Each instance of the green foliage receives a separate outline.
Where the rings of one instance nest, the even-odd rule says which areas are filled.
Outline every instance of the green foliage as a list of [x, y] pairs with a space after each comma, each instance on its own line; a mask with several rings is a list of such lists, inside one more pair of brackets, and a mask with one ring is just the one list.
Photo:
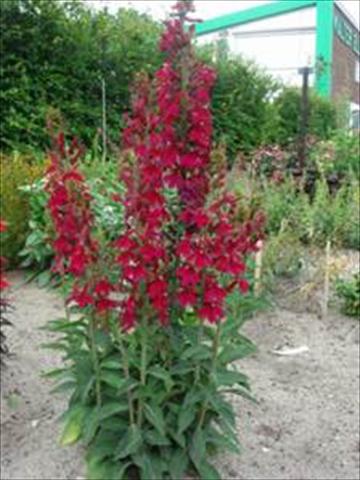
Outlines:
[[119, 166], [115, 158], [113, 158], [105, 163], [96, 158], [90, 158], [83, 164], [81, 169], [85, 176], [90, 193], [93, 199], [93, 203], [92, 207], [95, 218], [95, 223], [99, 229], [98, 234], [105, 240], [114, 239], [118, 237], [122, 229], [124, 212], [122, 203], [119, 202], [119, 196], [123, 194], [124, 189], [123, 185], [119, 182]]
[[44, 189], [45, 179], [41, 178], [33, 183], [18, 188], [28, 198], [29, 207], [28, 234], [26, 238], [24, 247], [19, 253], [20, 257], [24, 257], [21, 266], [25, 268], [30, 267], [35, 267], [39, 270], [43, 270], [50, 266], [51, 260], [53, 256], [53, 252], [50, 243], [53, 234], [52, 225], [46, 208], [48, 199]]
[[248, 378], [232, 363], [256, 351], [254, 344], [238, 332], [244, 321], [250, 317], [259, 306], [252, 295], [244, 296], [234, 292], [228, 301], [227, 322], [216, 327], [202, 326], [199, 321], [187, 326], [180, 320], [166, 328], [148, 325], [140, 327], [130, 335], [119, 332], [118, 320], [114, 317], [108, 333], [100, 332], [90, 318], [77, 316], [77, 320], [63, 319], [50, 322], [47, 328], [61, 336], [55, 343], [46, 346], [64, 352], [66, 367], [47, 372], [46, 376], [57, 381], [56, 392], [70, 392], [69, 408], [63, 417], [64, 429], [60, 440], [62, 445], [69, 445], [81, 440], [87, 447], [87, 479], [131, 479], [133, 474], [143, 480], [179, 479], [188, 474], [198, 474], [201, 479], [220, 478], [220, 474], [208, 461], [208, 455], [223, 450], [238, 452], [238, 442], [235, 427], [235, 413], [225, 393], [229, 392], [252, 400]]
[[272, 238], [271, 242], [283, 242], [283, 234], [286, 242], [287, 235], [291, 234], [294, 249], [296, 244], [295, 238], [305, 244], [310, 244], [323, 247], [328, 239], [338, 247], [360, 249], [360, 189], [359, 182], [354, 180], [344, 184], [335, 195], [331, 193], [326, 182], [320, 179], [316, 183], [314, 198], [310, 198], [297, 184], [294, 180], [287, 178], [283, 183], [277, 184], [271, 181], [261, 181], [253, 179], [255, 200], [259, 208], [263, 209], [267, 219], [267, 234]]
[[1, 155], [0, 158], [1, 181], [0, 198], [1, 216], [6, 219], [8, 226], [8, 230], [1, 242], [2, 254], [7, 257], [10, 264], [16, 264], [18, 253], [24, 245], [28, 230], [29, 210], [29, 202], [25, 195], [19, 190], [22, 186], [31, 184], [42, 176], [44, 171], [44, 163], [43, 159], [28, 155], [22, 155], [16, 152], [9, 156]]
[[[274, 101], [272, 114], [269, 118], [268, 129], [267, 142], [275, 142], [285, 146], [290, 142], [298, 137], [300, 124], [301, 112], [301, 90], [293, 87], [284, 87], [277, 96]], [[336, 107], [328, 100], [318, 96], [314, 91], [310, 94], [309, 109], [310, 113], [309, 120], [309, 134], [317, 136], [318, 138], [325, 139], [329, 138], [331, 134], [336, 127]]]
[[312, 152], [311, 157], [314, 162], [322, 174], [328, 178], [335, 175], [339, 178], [360, 178], [360, 149], [359, 136], [350, 132], [342, 130], [336, 130], [329, 140], [320, 142], [315, 146]]
[[272, 78], [253, 64], [240, 58], [224, 59], [216, 64], [218, 78], [214, 88], [212, 105], [214, 114], [215, 141], [224, 141], [227, 146], [228, 153], [232, 159], [240, 152], [248, 153], [263, 141], [264, 127], [267, 114], [269, 96], [275, 91], [276, 85]]
[[358, 273], [353, 275], [351, 279], [347, 281], [343, 280], [339, 280], [336, 285], [336, 290], [338, 297], [342, 299], [343, 303], [343, 310], [346, 315], [356, 317], [360, 320], [360, 273]]
[[[92, 10], [84, 3], [75, 1], [59, 2], [55, 0], [3, 0], [1, 10], [1, 100], [3, 116], [0, 133], [0, 147], [4, 150], [26, 150], [30, 147], [43, 149], [48, 143], [48, 136], [44, 128], [47, 119], [61, 112], [66, 125], [89, 146], [99, 134], [102, 124], [102, 78], [106, 83], [107, 133], [110, 144], [117, 140], [122, 121], [122, 114], [128, 110], [130, 95], [129, 87], [138, 71], [154, 72], [162, 61], [156, 47], [161, 29], [160, 25], [147, 16], [130, 9], [121, 8], [114, 16], [105, 10], [99, 11]], [[297, 89], [280, 87], [271, 77], [253, 64], [239, 57], [221, 55], [216, 63], [217, 77], [212, 103], [216, 141], [225, 140], [231, 162], [240, 151], [247, 153], [261, 144], [273, 142], [286, 144], [297, 136], [299, 126], [300, 94]], [[328, 138], [335, 125], [335, 108], [326, 100], [319, 98], [314, 93], [311, 97], [310, 133], [324, 139]], [[207, 45], [198, 48], [199, 53], [208, 63], [212, 63], [213, 48]], [[276, 95], [276, 101], [270, 101]]]
[[359, 183], [355, 181], [349, 185], [342, 186], [338, 192], [334, 195], [330, 193], [326, 182], [318, 181], [316, 187], [316, 193], [312, 202], [306, 202], [303, 196], [302, 203], [303, 209], [300, 213], [298, 220], [300, 228], [300, 238], [317, 245], [324, 246], [329, 238], [335, 246], [348, 248], [360, 249], [360, 222]]
[[[110, 240], [116, 238], [120, 233], [123, 223], [123, 207], [116, 197], [124, 191], [118, 180], [118, 165], [113, 159], [104, 163], [95, 155], [89, 154], [81, 169], [85, 173], [89, 190], [93, 200], [93, 212], [98, 230], [97, 235], [100, 240]], [[47, 208], [48, 196], [44, 188], [46, 179], [42, 178], [31, 184], [22, 186], [19, 189], [27, 200], [29, 206], [28, 217], [28, 226], [24, 248], [18, 253], [23, 259], [21, 266], [26, 268], [31, 267], [41, 272], [49, 267], [53, 257], [51, 243], [54, 233]], [[47, 275], [39, 277], [41, 282], [50, 279]]]
[[159, 31], [158, 24], [145, 15], [141, 15], [130, 9], [120, 9], [116, 15], [111, 15], [105, 10], [97, 12], [87, 7], [85, 3], [74, 1], [59, 2], [55, 0], [3, 0], [1, 7], [1, 93], [2, 115], [0, 138], [2, 149], [25, 148], [30, 145], [41, 149], [48, 144], [47, 134], [44, 128], [48, 110], [60, 110], [73, 131], [89, 145], [101, 126], [102, 100], [101, 78], [105, 79], [107, 96], [108, 132], [109, 139], [117, 140], [122, 115], [129, 107], [129, 88], [135, 73], [140, 70], [153, 71], [161, 60], [156, 48]]
[[303, 251], [303, 246], [300, 241], [295, 232], [286, 227], [284, 222], [284, 227], [276, 234], [269, 237], [265, 245], [265, 249], [263, 261], [263, 269], [266, 273], [268, 277], [268, 285], [270, 289], [273, 284], [274, 277], [278, 276], [291, 278], [297, 275], [301, 268], [301, 258]]

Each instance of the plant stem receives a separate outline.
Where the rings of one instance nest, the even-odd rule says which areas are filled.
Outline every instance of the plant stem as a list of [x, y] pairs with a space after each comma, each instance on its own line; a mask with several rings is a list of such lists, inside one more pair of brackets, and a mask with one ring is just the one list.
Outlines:
[[[122, 356], [123, 360], [123, 366], [125, 378], [130, 381], [129, 365], [129, 361], [126, 348], [124, 346], [118, 327], [114, 327], [116, 328], [116, 336]], [[129, 410], [130, 424], [133, 425], [135, 424], [134, 405], [133, 407], [132, 395], [129, 389], [127, 391]]]
[[69, 322], [70, 320], [70, 311], [67, 303], [66, 292], [66, 281], [65, 276], [63, 276], [61, 285], [62, 293], [64, 300], [64, 307], [66, 320]]
[[[213, 342], [212, 364], [211, 366], [210, 377], [212, 377], [215, 372], [216, 367], [216, 363], [218, 352], [220, 340], [221, 328], [221, 324], [220, 321], [217, 325], [216, 333]], [[208, 405], [208, 400], [206, 399], [203, 404], [201, 409], [200, 414], [199, 420], [197, 428], [201, 429], [203, 425], [207, 411]]]
[[[142, 386], [145, 386], [146, 382], [146, 374], [147, 352], [147, 342], [145, 328], [143, 323], [142, 327], [141, 336], [141, 363], [140, 378], [140, 382]], [[143, 409], [143, 399], [141, 398], [139, 399], [138, 408], [138, 426], [140, 427], [142, 423]]]
[[[196, 366], [195, 371], [195, 382], [196, 384], [199, 383], [200, 379], [200, 367], [199, 362]], [[203, 332], [203, 326], [202, 324], [199, 326], [197, 340], [198, 345], [201, 345], [202, 336]]]
[[90, 344], [91, 352], [95, 375], [96, 399], [96, 403], [99, 408], [102, 402], [101, 395], [101, 391], [100, 368], [99, 361], [97, 353], [95, 338], [95, 318], [93, 312], [90, 316], [89, 329]]

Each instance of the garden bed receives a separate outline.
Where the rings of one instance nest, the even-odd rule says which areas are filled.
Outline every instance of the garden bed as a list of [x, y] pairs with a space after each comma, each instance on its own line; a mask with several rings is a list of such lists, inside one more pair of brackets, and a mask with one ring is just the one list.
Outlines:
[[[215, 460], [224, 479], [355, 480], [359, 478], [359, 322], [332, 311], [323, 319], [311, 313], [296, 313], [282, 308], [264, 313], [245, 325], [246, 334], [260, 347], [257, 354], [242, 361], [242, 368], [250, 377], [258, 405], [253, 405], [242, 399], [235, 398], [235, 409], [239, 416], [238, 429], [243, 451], [242, 456], [228, 455], [219, 457]], [[62, 300], [54, 293], [39, 289], [35, 283], [25, 284], [23, 274], [15, 273], [10, 276], [14, 287], [12, 295], [16, 309], [12, 315], [15, 328], [9, 329], [9, 346], [14, 355], [8, 360], [1, 379], [1, 478], [5, 480], [52, 479], [84, 479], [83, 453], [75, 448], [62, 448], [57, 444], [61, 427], [57, 420], [65, 407], [65, 399], [59, 395], [50, 395], [51, 381], [40, 378], [38, 372], [55, 366], [61, 361], [39, 346], [52, 339], [50, 334], [38, 329], [48, 321], [62, 315]], [[307, 346], [308, 351], [290, 356], [276, 355], [275, 350]]]

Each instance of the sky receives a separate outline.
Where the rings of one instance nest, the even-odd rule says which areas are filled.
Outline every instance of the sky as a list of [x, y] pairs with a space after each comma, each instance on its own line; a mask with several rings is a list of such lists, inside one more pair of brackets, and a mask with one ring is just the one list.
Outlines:
[[[196, 10], [196, 16], [204, 20], [224, 14], [242, 10], [251, 7], [270, 3], [274, 0], [195, 0]], [[120, 7], [131, 6], [141, 12], [147, 12], [157, 19], [164, 19], [174, 3], [174, 0], [85, 0], [96, 8], [100, 8], [105, 5], [111, 11], [115, 11]], [[360, 13], [360, 4], [359, 0], [340, 0], [340, 2], [350, 14], [355, 22], [359, 25]]]

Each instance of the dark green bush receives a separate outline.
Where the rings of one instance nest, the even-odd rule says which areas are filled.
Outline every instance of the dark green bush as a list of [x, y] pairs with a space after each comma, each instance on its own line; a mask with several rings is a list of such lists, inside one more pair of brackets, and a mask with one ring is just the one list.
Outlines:
[[226, 144], [229, 156], [232, 160], [239, 152], [248, 153], [255, 147], [262, 143], [264, 139], [264, 131], [269, 105], [269, 98], [276, 88], [274, 80], [255, 65], [240, 58], [226, 59], [226, 58], [216, 63], [217, 79], [213, 94], [213, 104], [215, 135], [215, 141], [223, 140]]
[[89, 144], [101, 126], [102, 104], [102, 91], [101, 78], [105, 79], [107, 96], [108, 134], [111, 140], [118, 140], [122, 114], [128, 109], [129, 87], [135, 73], [140, 70], [153, 71], [161, 60], [156, 48], [160, 27], [155, 21], [130, 9], [120, 9], [116, 15], [111, 15], [104, 10], [99, 12], [89, 9], [86, 4], [74, 1], [61, 2], [53, 0], [3, 0], [1, 7], [1, 92], [2, 118], [0, 136], [0, 147], [8, 150], [30, 146], [42, 148], [48, 144], [48, 136], [44, 126], [49, 109], [59, 109], [74, 133]]
[[[116, 15], [90, 9], [86, 3], [73, 0], [62, 2], [54, 0], [3, 0], [1, 4], [1, 61], [0, 96], [2, 108], [2, 119], [0, 127], [0, 148], [6, 151], [16, 150], [23, 151], [30, 147], [42, 150], [48, 143], [48, 135], [44, 127], [48, 117], [61, 112], [67, 129], [89, 146], [100, 131], [102, 124], [102, 78], [106, 84], [107, 132], [110, 143], [117, 143], [122, 123], [122, 114], [128, 110], [130, 93], [129, 88], [136, 73], [143, 70], [153, 74], [162, 61], [157, 47], [161, 26], [149, 17], [130, 9], [120, 8]], [[286, 144], [299, 133], [300, 92], [296, 89], [280, 88], [273, 78], [254, 64], [239, 57], [219, 55], [216, 62], [217, 80], [213, 94], [214, 140], [225, 141], [231, 162], [240, 151], [247, 154], [259, 145], [272, 142]], [[322, 139], [327, 139], [335, 123], [335, 109], [328, 101], [311, 95], [310, 132]], [[200, 55], [209, 63], [213, 62], [214, 45], [198, 47]], [[277, 95], [275, 102], [270, 100]]]
[[[274, 141], [286, 146], [290, 142], [298, 137], [299, 133], [301, 113], [301, 90], [294, 87], [284, 87], [275, 100], [273, 105], [274, 115], [269, 120], [268, 137], [267, 141]], [[328, 139], [336, 127], [337, 118], [337, 114], [335, 106], [331, 101], [320, 97], [315, 92], [311, 92], [309, 102], [309, 133], [321, 139]]]

